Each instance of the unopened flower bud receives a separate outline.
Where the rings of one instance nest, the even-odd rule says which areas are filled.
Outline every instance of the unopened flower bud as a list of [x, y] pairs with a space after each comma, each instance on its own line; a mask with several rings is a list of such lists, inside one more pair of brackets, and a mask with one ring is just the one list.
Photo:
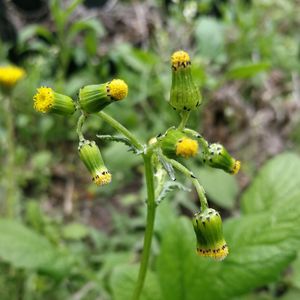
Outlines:
[[119, 79], [115, 79], [111, 81], [103, 84], [91, 85], [86, 86], [80, 89], [79, 94], [79, 102], [82, 109], [83, 110], [88, 113], [95, 113], [101, 111], [105, 107], [114, 101], [118, 101], [123, 99], [127, 96], [128, 92], [128, 86], [123, 80]]
[[224, 238], [223, 234], [222, 221], [219, 213], [215, 210], [211, 208], [206, 208], [203, 212], [195, 214], [193, 221], [193, 225], [196, 236], [197, 242], [197, 252], [199, 256], [209, 257], [218, 260], [223, 260], [228, 254], [228, 247]]
[[76, 110], [75, 104], [74, 103], [72, 99], [68, 96], [61, 94], [57, 93], [52, 89], [48, 87], [41, 87], [37, 89], [37, 93], [35, 94], [33, 98], [34, 102], [34, 109], [39, 112], [46, 113], [54, 113], [62, 115], [69, 115], [73, 114]]
[[171, 127], [161, 139], [161, 147], [165, 155], [171, 158], [175, 158], [177, 156], [187, 158], [192, 157], [196, 155], [198, 151], [198, 143], [197, 141], [192, 139], [185, 135], [182, 131], [172, 128]]
[[200, 92], [198, 88], [194, 83], [192, 78], [191, 69], [191, 62], [188, 53], [182, 51], [178, 51], [173, 54], [171, 58], [172, 70], [172, 83], [169, 103], [175, 110], [179, 112], [186, 111], [190, 111], [196, 109], [201, 103], [201, 96]]
[[222, 145], [217, 143], [216, 143], [209, 145], [207, 153], [203, 153], [203, 154], [202, 158], [203, 162], [211, 167], [221, 169], [228, 173], [232, 174], [236, 174], [239, 172], [240, 166], [240, 161], [234, 159]]
[[111, 182], [111, 175], [107, 169], [102, 158], [102, 156], [99, 148], [96, 144], [95, 141], [83, 140], [84, 141], [80, 141], [78, 149], [80, 158], [83, 162], [92, 176], [92, 180], [93, 180], [95, 184], [99, 185], [99, 186], [107, 184]]

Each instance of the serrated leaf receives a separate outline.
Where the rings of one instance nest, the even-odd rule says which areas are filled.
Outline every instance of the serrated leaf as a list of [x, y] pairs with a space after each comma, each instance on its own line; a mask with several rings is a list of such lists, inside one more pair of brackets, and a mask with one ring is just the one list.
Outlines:
[[175, 173], [173, 167], [169, 162], [165, 160], [163, 156], [158, 154], [158, 158], [163, 167], [166, 171], [171, 179], [171, 180], [175, 181], [176, 180]]
[[186, 187], [182, 184], [178, 182], [170, 181], [166, 181], [164, 184], [163, 188], [161, 192], [157, 198], [156, 201], [157, 205], [158, 204], [163, 200], [164, 200], [168, 193], [174, 190], [175, 189], [184, 190], [182, 191], [190, 192], [190, 189]]
[[53, 262], [58, 255], [57, 251], [50, 243], [47, 239], [31, 230], [18, 222], [11, 220], [0, 220], [0, 257], [5, 261], [9, 262], [16, 267], [20, 267], [32, 269], [40, 268], [44, 266], [49, 265]]
[[[111, 277], [110, 284], [113, 294], [113, 300], [130, 300], [136, 283], [138, 271], [138, 266], [122, 265], [124, 266], [119, 266], [114, 269]], [[160, 290], [156, 276], [150, 271], [148, 271], [140, 300], [162, 300]]]
[[109, 135], [95, 135], [100, 139], [101, 139], [109, 141], [117, 142], [122, 143], [129, 147], [129, 151], [131, 151], [136, 154], [141, 154], [142, 152], [133, 145], [128, 138], [115, 136]]
[[269, 161], [266, 165], [262, 167], [251, 186], [247, 189], [242, 198], [242, 209], [244, 213], [249, 214], [268, 210], [268, 209], [281, 203], [285, 203], [289, 205], [287, 201], [289, 198], [298, 195], [300, 196], [300, 159], [298, 155], [291, 153], [284, 153]]

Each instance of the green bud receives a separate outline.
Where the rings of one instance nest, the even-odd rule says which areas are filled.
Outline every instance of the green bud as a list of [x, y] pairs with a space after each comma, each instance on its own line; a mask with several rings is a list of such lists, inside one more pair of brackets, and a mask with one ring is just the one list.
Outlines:
[[36, 111], [44, 113], [54, 113], [62, 115], [69, 115], [73, 114], [76, 110], [75, 104], [74, 103], [72, 99], [68, 96], [61, 94], [57, 93], [52, 89], [48, 87], [41, 87], [37, 89], [37, 93], [35, 94], [33, 98], [34, 102], [34, 107]]
[[222, 222], [220, 215], [217, 211], [211, 208], [207, 208], [202, 212], [196, 213], [193, 219], [193, 225], [196, 236], [197, 242], [197, 251], [198, 255], [212, 258], [218, 260], [223, 260], [228, 254], [228, 247], [226, 243], [223, 235]]
[[88, 113], [95, 113], [100, 111], [109, 104], [123, 99], [127, 96], [128, 92], [128, 87], [126, 83], [122, 80], [118, 79], [115, 79], [111, 81], [103, 84], [91, 85], [86, 86], [80, 89], [79, 94], [79, 102], [82, 110]]
[[202, 160], [203, 162], [211, 167], [221, 169], [228, 173], [233, 174], [237, 174], [240, 168], [240, 161], [234, 159], [222, 145], [217, 143], [216, 143], [209, 145], [208, 150], [207, 152], [203, 152], [202, 155]]
[[182, 51], [178, 51], [173, 54], [171, 58], [172, 66], [172, 83], [169, 103], [175, 110], [179, 112], [195, 110], [202, 102], [201, 95], [199, 90], [193, 81], [191, 71], [191, 62], [188, 53]]
[[160, 138], [161, 148], [163, 152], [167, 157], [174, 158], [177, 156], [188, 158], [196, 155], [198, 151], [198, 143], [197, 141], [192, 139], [187, 136], [181, 131], [174, 128], [172, 128], [168, 130], [164, 136]]
[[78, 149], [80, 158], [83, 162], [92, 176], [92, 180], [98, 185], [102, 185], [107, 184], [111, 182], [111, 175], [108, 171], [105, 165], [99, 148], [96, 144], [95, 141], [83, 140], [81, 141], [80, 141]]

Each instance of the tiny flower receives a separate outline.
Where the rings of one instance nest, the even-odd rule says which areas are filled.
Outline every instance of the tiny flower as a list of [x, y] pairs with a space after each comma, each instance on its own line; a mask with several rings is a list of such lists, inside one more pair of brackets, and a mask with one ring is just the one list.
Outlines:
[[228, 254], [228, 247], [225, 240], [223, 235], [222, 222], [220, 215], [217, 211], [211, 208], [206, 208], [203, 212], [195, 214], [193, 221], [193, 225], [196, 236], [197, 242], [197, 254], [200, 256], [209, 257], [218, 260], [223, 260]]
[[43, 87], [38, 88], [36, 93], [33, 98], [34, 102], [34, 109], [39, 112], [44, 113], [54, 113], [62, 115], [70, 115], [74, 113], [76, 109], [75, 105], [72, 99], [69, 97], [65, 95], [57, 93], [52, 89], [48, 87], [45, 87], [41, 86]]
[[185, 135], [182, 131], [172, 128], [167, 131], [165, 135], [160, 138], [161, 143], [161, 147], [163, 151], [164, 154], [169, 157], [173, 158], [177, 156], [187, 158], [192, 157], [196, 155], [198, 151], [198, 142], [195, 140], [191, 139]]
[[21, 68], [14, 66], [0, 66], [0, 84], [6, 87], [12, 87], [21, 79], [25, 76], [25, 70]]
[[195, 110], [201, 103], [201, 95], [199, 90], [193, 81], [191, 73], [191, 62], [188, 53], [181, 51], [177, 51], [171, 56], [172, 72], [172, 83], [169, 102], [173, 109], [179, 112]]
[[123, 80], [119, 79], [113, 79], [113, 80], [104, 84], [90, 85], [84, 87], [80, 89], [79, 96], [79, 102], [82, 109], [83, 110], [88, 113], [95, 113], [101, 111], [105, 107], [114, 101], [118, 101], [123, 99], [127, 96], [128, 92], [128, 86]]
[[241, 163], [237, 160], [233, 158], [221, 144], [215, 143], [210, 145], [209, 144], [208, 151], [204, 153], [202, 153], [202, 160], [203, 162], [211, 167], [221, 169], [228, 173], [233, 174], [237, 174], [239, 171]]
[[99, 186], [103, 185], [108, 184], [111, 182], [111, 175], [107, 169], [103, 161], [101, 153], [99, 148], [96, 144], [95, 141], [83, 140], [81, 141], [80, 141], [78, 149], [80, 158], [83, 162], [90, 173], [91, 173], [93, 182], [97, 185]]

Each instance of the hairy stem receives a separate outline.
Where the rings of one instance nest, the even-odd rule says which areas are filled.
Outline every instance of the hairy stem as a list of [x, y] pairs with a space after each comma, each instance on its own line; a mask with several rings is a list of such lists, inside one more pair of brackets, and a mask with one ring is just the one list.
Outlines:
[[181, 121], [178, 127], [179, 130], [183, 130], [185, 127], [190, 115], [190, 112], [189, 111], [185, 111], [181, 113]]
[[137, 149], [142, 150], [143, 148], [143, 146], [141, 144], [133, 134], [126, 128], [116, 120], [109, 115], [102, 111], [98, 113], [98, 116], [108, 123], [114, 128], [121, 133], [131, 141], [131, 142]]
[[79, 118], [77, 124], [77, 126], [76, 131], [80, 141], [84, 140], [84, 137], [82, 131], [82, 127], [84, 123], [84, 122], [86, 119], [86, 115], [82, 114]]
[[153, 169], [151, 160], [153, 154], [149, 153], [144, 155], [143, 156], [145, 168], [145, 172], [147, 191], [147, 220], [145, 233], [144, 238], [144, 244], [140, 266], [138, 278], [132, 298], [132, 300], [138, 300], [141, 294], [146, 276], [150, 254], [152, 238], [153, 237], [155, 216], [156, 207], [155, 200], [154, 182], [153, 175]]
[[204, 211], [208, 206], [207, 200], [206, 198], [204, 189], [195, 176], [192, 172], [183, 165], [175, 160], [174, 159], [170, 159], [166, 157], [164, 157], [168, 162], [172, 164], [172, 166], [181, 172], [191, 180], [197, 192], [200, 202], [201, 206], [201, 210]]

